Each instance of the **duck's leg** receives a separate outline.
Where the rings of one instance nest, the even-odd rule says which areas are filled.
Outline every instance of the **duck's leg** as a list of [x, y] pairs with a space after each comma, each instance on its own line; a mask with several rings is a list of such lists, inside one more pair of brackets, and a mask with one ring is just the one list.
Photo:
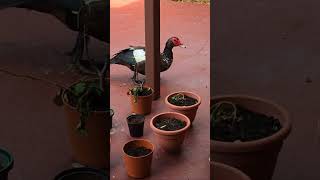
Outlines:
[[137, 66], [135, 65], [133, 65], [133, 71], [134, 73], [131, 79], [135, 82], [137, 78]]

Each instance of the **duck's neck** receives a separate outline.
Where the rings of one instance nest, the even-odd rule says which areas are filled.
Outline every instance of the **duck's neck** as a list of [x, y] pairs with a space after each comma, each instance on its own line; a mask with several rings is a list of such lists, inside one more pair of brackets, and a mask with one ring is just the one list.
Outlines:
[[173, 43], [167, 42], [165, 47], [163, 51], [163, 55], [164, 57], [169, 59], [173, 59], [173, 54], [172, 50], [174, 46], [171, 44]]
[[165, 71], [170, 68], [171, 65], [173, 61], [173, 54], [172, 50], [174, 46], [173, 45], [171, 42], [167, 42], [163, 52], [162, 54], [161, 63], [161, 72], [164, 71]]

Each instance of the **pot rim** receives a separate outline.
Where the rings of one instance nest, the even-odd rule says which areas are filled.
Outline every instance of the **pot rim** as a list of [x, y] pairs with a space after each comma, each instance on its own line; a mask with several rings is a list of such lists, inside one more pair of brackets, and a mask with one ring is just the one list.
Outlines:
[[[158, 134], [165, 135], [176, 135], [184, 132], [189, 129], [190, 125], [191, 127], [191, 122], [189, 118], [183, 114], [176, 112], [164, 112], [156, 115], [150, 120], [150, 126], [153, 131]], [[161, 130], [154, 126], [153, 121], [154, 123], [155, 119], [163, 115], [167, 115], [165, 114], [175, 114], [182, 117], [184, 119], [178, 119], [185, 121], [187, 123], [185, 127], [184, 128], [173, 131], [169, 131]]]
[[55, 178], [55, 180], [61, 180], [63, 178], [68, 176], [69, 175], [77, 174], [77, 172], [92, 172], [92, 173], [100, 175], [102, 178], [102, 176], [106, 176], [108, 175], [104, 172], [100, 170], [87, 167], [83, 167], [79, 168], [73, 168], [65, 170], [59, 173]]
[[213, 161], [210, 161], [210, 164], [214, 166], [222, 168], [228, 171], [232, 171], [233, 172], [237, 175], [240, 175], [238, 176], [242, 178], [240, 179], [247, 180], [251, 180], [250, 177], [240, 170], [234, 167], [221, 163]]
[[[152, 92], [151, 93], [151, 94], [144, 96], [137, 96], [137, 98], [150, 98], [148, 97], [153, 96], [154, 92], [153, 88], [152, 88], [148, 86], [143, 86], [146, 88], [150, 88]], [[130, 89], [127, 93], [128, 96], [132, 96], [134, 95], [130, 94]]]
[[[145, 116], [141, 114], [133, 114], [135, 113], [128, 115], [126, 119], [126, 120], [128, 124], [140, 124], [144, 123], [145, 119]], [[129, 118], [133, 116], [139, 116], [143, 118], [141, 121], [142, 122], [134, 123], [129, 123]]]
[[[65, 93], [66, 90], [63, 90], [62, 95], [62, 100], [64, 105], [70, 109], [77, 111], [77, 108], [73, 106], [67, 102], [66, 101], [64, 97]], [[114, 110], [110, 108], [109, 110], [101, 111], [90, 111], [97, 114], [103, 114], [107, 112], [110, 112], [112, 117], [114, 114]], [[80, 82], [80, 80], [77, 81], [73, 83], [69, 86], [67, 87], [69, 88]], [[100, 80], [97, 78], [90, 78], [92, 79], [83, 80], [85, 81]]]
[[3, 155], [8, 157], [9, 161], [9, 162], [2, 167], [2, 169], [0, 169], [0, 173], [2, 173], [8, 171], [12, 169], [14, 164], [14, 158], [10, 152], [3, 148], [0, 148], [0, 154], [4, 154]]
[[[146, 157], [151, 155], [152, 154], [153, 154], [155, 148], [154, 144], [150, 141], [146, 139], [135, 139], [133, 140], [127, 141], [123, 146], [122, 150], [123, 154], [124, 154], [129, 157], [134, 159], [138, 159]], [[128, 155], [125, 151], [124, 148], [127, 144], [134, 142], [136, 141], [143, 141], [151, 145], [152, 149], [151, 148], [151, 152], [146, 155], [137, 157]]]
[[225, 142], [213, 140], [210, 141], [212, 142], [214, 147], [213, 150], [215, 152], [248, 152], [263, 149], [267, 146], [275, 142], [281, 142], [285, 139], [287, 138], [291, 131], [292, 127], [292, 122], [289, 117], [289, 114], [285, 108], [269, 100], [257, 97], [246, 95], [236, 95], [231, 94], [233, 95], [223, 95], [215, 96], [211, 97], [211, 100], [217, 100], [225, 98], [234, 98], [247, 99], [255, 101], [259, 101], [269, 106], [272, 106], [278, 110], [283, 118], [283, 121], [280, 121], [282, 127], [279, 131], [272, 135], [261, 139], [245, 142]]
[[[165, 101], [166, 104], [171, 107], [175, 109], [185, 110], [186, 109], [190, 109], [198, 107], [201, 103], [202, 102], [202, 98], [197, 94], [193, 92], [189, 91], [175, 91], [177, 92], [170, 93], [170, 94], [166, 96]], [[195, 96], [198, 102], [195, 104], [188, 106], [179, 106], [172, 104], [168, 101], [169, 97], [175, 94], [179, 94], [177, 93], [186, 94], [191, 94]]]

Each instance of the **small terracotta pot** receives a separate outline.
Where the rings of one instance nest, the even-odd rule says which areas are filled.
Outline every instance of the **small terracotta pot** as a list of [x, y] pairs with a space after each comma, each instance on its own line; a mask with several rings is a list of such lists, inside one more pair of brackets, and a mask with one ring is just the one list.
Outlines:
[[[152, 118], [150, 122], [150, 126], [154, 133], [158, 142], [158, 143], [165, 151], [170, 152], [179, 152], [181, 149], [181, 145], [182, 145], [187, 131], [190, 127], [191, 123], [188, 117], [180, 113], [174, 112], [166, 112], [157, 115]], [[175, 118], [183, 121], [186, 122], [186, 126], [184, 128], [174, 131], [167, 131], [161, 130], [154, 126], [154, 122], [162, 118]]]
[[139, 115], [133, 114], [127, 117], [127, 122], [129, 130], [131, 137], [139, 137], [143, 136], [144, 127], [144, 123], [145, 117], [143, 115]]
[[210, 162], [210, 179], [213, 180], [250, 180], [250, 178], [249, 177], [239, 170], [233, 167], [223, 164], [216, 162]]
[[[130, 92], [127, 93], [130, 98], [131, 108], [132, 113], [144, 115], [150, 114], [152, 109], [153, 96], [154, 92], [152, 88], [152, 93], [150, 95], [146, 96], [137, 96], [137, 100], [135, 103], [135, 98], [134, 96], [130, 94]], [[150, 87], [145, 87], [148, 88]]]
[[89, 168], [74, 168], [62, 172], [58, 175], [56, 176], [54, 180], [105, 180], [110, 178], [107, 175], [107, 173], [100, 170]]
[[[170, 94], [165, 98], [165, 102], [168, 107], [173, 110], [177, 112], [181, 113], [185, 115], [190, 119], [191, 123], [192, 124], [196, 116], [198, 108], [201, 103], [201, 97], [198, 95], [194, 93], [185, 91], [178, 91], [180, 92], [175, 92]], [[177, 106], [172, 104], [168, 101], [169, 97], [174, 96], [172, 95], [179, 94], [177, 93], [183, 94], [190, 97], [196, 99], [198, 102], [196, 104], [189, 106]]]
[[95, 111], [91, 112], [90, 116], [86, 121], [86, 129], [88, 133], [87, 135], [81, 135], [76, 128], [79, 122], [80, 114], [77, 109], [66, 102], [65, 98], [61, 98], [63, 99], [65, 115], [66, 115], [68, 133], [71, 146], [71, 152], [74, 160], [80, 164], [98, 169], [109, 169], [110, 149], [110, 130], [112, 127], [112, 118], [114, 113], [112, 110], [108, 111]]
[[281, 122], [282, 128], [278, 132], [268, 137], [254, 141], [244, 142], [224, 142], [211, 140], [211, 160], [219, 162], [238, 168], [252, 178], [252, 180], [271, 180], [273, 175], [277, 160], [278, 155], [281, 149], [283, 142], [287, 137], [291, 130], [291, 122], [289, 119], [287, 111], [280, 106], [270, 101], [259, 98], [249, 96], [237, 95], [231, 95], [227, 96], [219, 96], [211, 99], [211, 105], [220, 101], [229, 101], [255, 112], [260, 113], [277, 118]]
[[[126, 143], [123, 148], [123, 158], [125, 166], [128, 176], [135, 178], [144, 178], [150, 175], [151, 171], [152, 159], [154, 150], [154, 146], [153, 145], [150, 141], [142, 139], [138, 139], [140, 140], [133, 140]], [[136, 157], [131, 156], [126, 153], [126, 149], [132, 147], [142, 147], [140, 146], [150, 149], [151, 151], [150, 153], [144, 156]]]
[[8, 151], [1, 149], [0, 150], [0, 180], [8, 180], [8, 175], [9, 171], [13, 168], [14, 162], [14, 160], [12, 156]]

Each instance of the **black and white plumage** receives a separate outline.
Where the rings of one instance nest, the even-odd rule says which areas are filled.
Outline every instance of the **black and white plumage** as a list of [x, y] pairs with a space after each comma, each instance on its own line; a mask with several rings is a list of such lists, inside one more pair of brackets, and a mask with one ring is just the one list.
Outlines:
[[[122, 65], [128, 67], [131, 71], [136, 71], [141, 74], [145, 75], [145, 68], [146, 58], [145, 47], [137, 46], [130, 46], [129, 48], [122, 50], [114, 55], [110, 61], [110, 64], [117, 64]], [[161, 53], [160, 62], [161, 60], [160, 67], [160, 71], [162, 72], [167, 70], [171, 67], [173, 60], [173, 54], [172, 49], [177, 46], [186, 48], [185, 47], [177, 37], [172, 37], [167, 40], [166, 45], [163, 52]], [[134, 74], [133, 79], [136, 78]]]

